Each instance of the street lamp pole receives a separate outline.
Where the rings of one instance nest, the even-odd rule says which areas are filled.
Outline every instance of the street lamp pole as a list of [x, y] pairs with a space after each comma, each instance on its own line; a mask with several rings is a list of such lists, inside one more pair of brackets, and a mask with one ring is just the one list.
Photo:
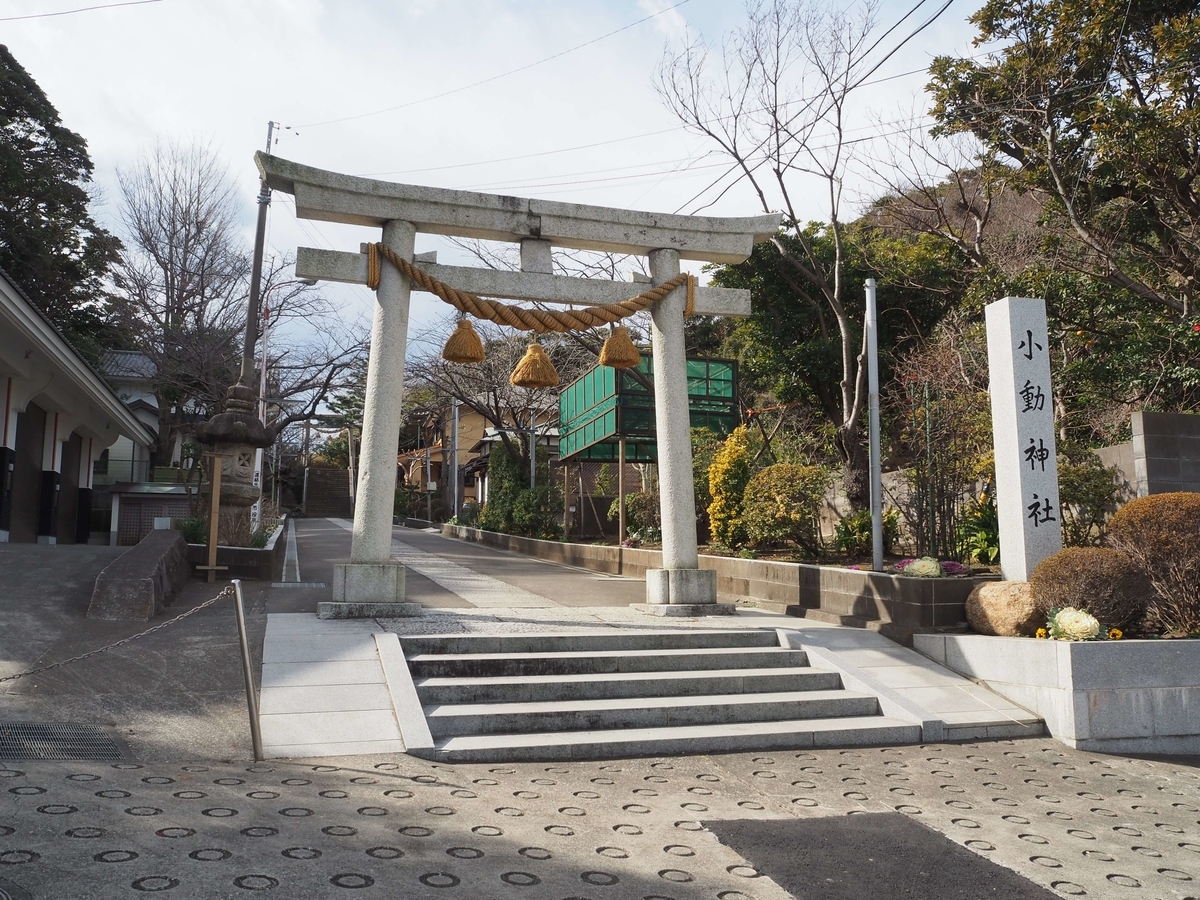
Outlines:
[[[312, 286], [318, 283], [313, 279], [291, 279], [269, 286], [263, 295], [262, 353], [258, 407], [259, 417], [265, 426], [267, 422], [266, 402], [267, 394], [268, 346], [271, 313], [270, 302], [271, 293], [281, 287], [298, 284]], [[264, 451], [260, 448], [257, 454], [257, 469], [260, 493], [255, 519], [261, 519], [261, 504], [265, 486], [264, 467], [265, 460]]]

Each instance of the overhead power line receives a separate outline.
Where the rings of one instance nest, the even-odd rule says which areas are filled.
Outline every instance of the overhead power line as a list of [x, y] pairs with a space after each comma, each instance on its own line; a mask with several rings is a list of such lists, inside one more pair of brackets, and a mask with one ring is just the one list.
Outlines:
[[637, 26], [686, 4], [691, 0], [680, 0], [673, 5], [600, 36], [536, 61], [469, 84], [433, 95], [389, 107], [338, 118], [297, 126], [297, 128], [312, 128], [375, 116], [421, 104], [462, 92], [533, 68], [594, 44]]
[[122, 7], [137, 6], [161, 2], [163, 0], [125, 0], [125, 2], [117, 2], [54, 12], [41, 13], [18, 16], [0, 17], [0, 22], [28, 20], [69, 15], [78, 13]]

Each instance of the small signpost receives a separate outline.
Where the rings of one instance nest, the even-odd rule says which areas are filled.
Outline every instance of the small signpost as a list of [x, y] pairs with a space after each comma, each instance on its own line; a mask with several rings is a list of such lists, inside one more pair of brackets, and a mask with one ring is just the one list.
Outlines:
[[1038, 563], [1062, 548], [1062, 537], [1046, 311], [1044, 299], [1004, 298], [985, 307], [996, 474], [996, 494], [1000, 536], [1001, 569], [1005, 581], [1028, 581]]
[[195, 567], [199, 570], [207, 572], [207, 583], [215, 583], [217, 570], [228, 570], [227, 566], [216, 566], [217, 554], [220, 504], [220, 492], [223, 460], [231, 457], [227, 454], [205, 453], [204, 457], [213, 460], [210, 492], [210, 512], [207, 565]]

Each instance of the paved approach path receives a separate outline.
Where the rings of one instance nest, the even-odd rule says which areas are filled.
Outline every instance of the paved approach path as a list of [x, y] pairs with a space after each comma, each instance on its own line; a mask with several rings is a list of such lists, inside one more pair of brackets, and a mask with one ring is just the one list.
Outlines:
[[[437, 609], [526, 606], [567, 607], [619, 606], [645, 602], [644, 580], [608, 575], [536, 559], [442, 536], [439, 532], [393, 527], [393, 552], [406, 564], [406, 599]], [[334, 563], [350, 558], [350, 521], [341, 519], [299, 519], [295, 521], [299, 563], [299, 582], [325, 584], [323, 591], [312, 593], [312, 611], [317, 600], [330, 598]]]
[[[1141, 761], [1077, 752], [1043, 738], [970, 744], [629, 760], [596, 763], [441, 766], [401, 756], [343, 758], [336, 767], [302, 762], [112, 764], [28, 762], [0, 766], [0, 889], [11, 897], [126, 898], [159, 891], [172, 898], [239, 898], [257, 890], [288, 898], [364, 897], [563, 898], [766, 900], [843, 897], [1030, 900], [1050, 897], [1195, 898], [1200, 887], [1200, 770], [1186, 763]], [[849, 825], [846, 813], [879, 813], [885, 840], [833, 843], [817, 852], [805, 835], [837, 835]], [[906, 853], [893, 853], [888, 834], [904, 836]], [[947, 885], [943, 868], [961, 879]]]

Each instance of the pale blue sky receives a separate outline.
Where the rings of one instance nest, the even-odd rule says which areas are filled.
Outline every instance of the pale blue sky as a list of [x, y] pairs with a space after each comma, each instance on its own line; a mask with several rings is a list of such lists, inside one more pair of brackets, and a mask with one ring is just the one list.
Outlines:
[[[520, 72], [454, 91], [573, 48], [673, 5], [677, 0], [417, 0], [164, 0], [151, 4], [0, 24], [0, 38], [46, 91], [69, 127], [87, 137], [107, 202], [96, 211], [110, 221], [116, 198], [115, 173], [157, 139], [206, 140], [227, 163], [245, 198], [245, 226], [250, 239], [256, 178], [251, 155], [263, 145], [268, 118], [291, 126], [274, 150], [280, 155], [322, 167], [394, 180], [669, 212], [677, 209], [721, 172], [716, 159], [699, 159], [709, 146], [679, 128], [651, 87], [666, 43], [678, 43], [688, 28], [715, 43], [744, 17], [737, 0], [690, 0], [644, 23]], [[970, 52], [967, 18], [979, 0], [956, 0], [942, 18], [881, 68], [879, 77], [921, 68], [937, 53]], [[366, 229], [296, 222], [290, 203], [278, 196], [273, 206], [270, 239], [275, 252], [293, 251], [298, 244], [350, 250], [374, 236]], [[872, 117], [892, 122], [926, 81], [917, 73], [872, 86], [850, 127], [870, 130]], [[17, 16], [94, 5], [76, 0], [7, 0], [0, 16]], [[711, 212], [748, 216], [759, 211], [750, 192], [735, 187]], [[878, 11], [882, 27], [889, 26], [917, 0], [887, 0]], [[336, 288], [349, 310], [367, 311], [370, 299], [363, 288]], [[441, 311], [438, 300], [419, 294], [412, 313], [418, 323]], [[316, 124], [433, 97], [448, 91], [456, 92], [394, 111], [326, 124]], [[451, 258], [440, 239], [423, 238], [417, 249], [437, 249]], [[910, 21], [921, 21], [942, 3], [929, 0]], [[849, 189], [869, 195], [871, 186], [857, 176]], [[824, 215], [815, 191], [811, 216]]]

